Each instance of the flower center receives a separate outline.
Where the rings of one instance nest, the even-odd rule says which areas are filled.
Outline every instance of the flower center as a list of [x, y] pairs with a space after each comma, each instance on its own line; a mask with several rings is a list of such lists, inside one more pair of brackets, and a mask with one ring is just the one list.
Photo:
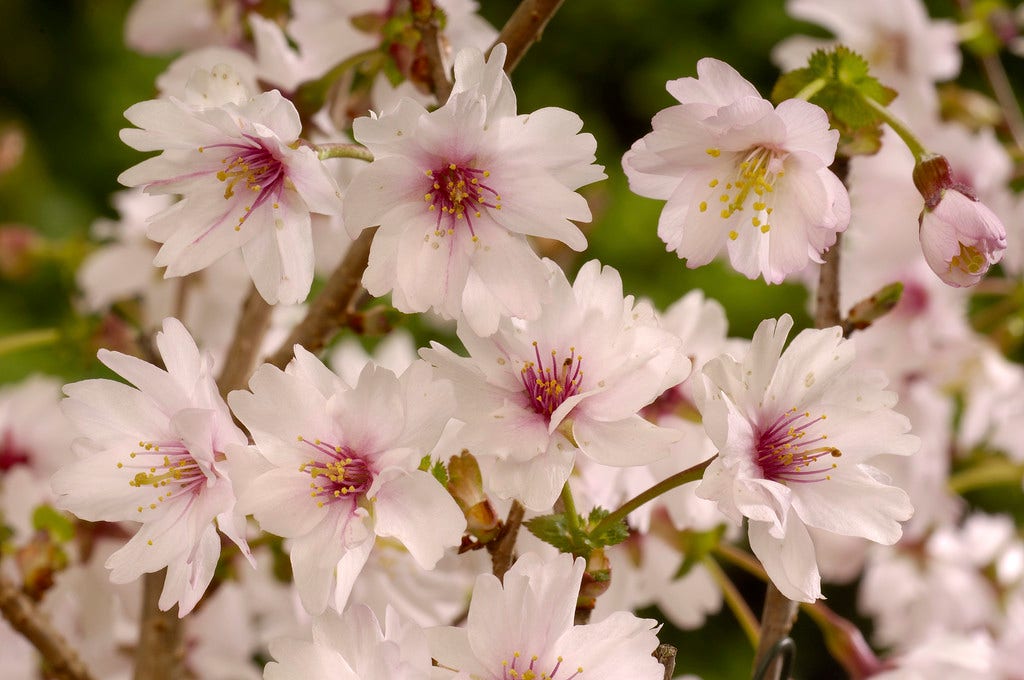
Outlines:
[[578, 392], [583, 375], [582, 370], [582, 356], [575, 354], [575, 348], [570, 346], [570, 354], [559, 363], [557, 350], [552, 350], [549, 364], [545, 365], [540, 356], [537, 342], [533, 342], [537, 362], [527, 361], [521, 370], [521, 378], [533, 409], [536, 413], [549, 417], [565, 400]]
[[[195, 494], [200, 492], [206, 481], [206, 475], [181, 441], [150, 442], [140, 441], [138, 445], [141, 450], [130, 452], [128, 462], [117, 462], [117, 469], [143, 469], [128, 480], [130, 486], [142, 489], [153, 489], [159, 492], [153, 500], [152, 496], [147, 508], [154, 510], [162, 503], [173, 495], [178, 496], [190, 493]], [[147, 505], [138, 505], [137, 510], [140, 514], [146, 509]]]
[[977, 248], [960, 243], [960, 251], [958, 255], [953, 256], [950, 262], [950, 272], [955, 268], [960, 270], [965, 273], [974, 274], [980, 271], [986, 265], [986, 258]]
[[220, 161], [224, 167], [216, 173], [217, 179], [225, 184], [224, 197], [227, 201], [235, 197], [237, 189], [243, 189], [255, 196], [250, 204], [246, 204], [244, 214], [240, 217], [234, 230], [239, 231], [252, 212], [273, 198], [273, 209], [279, 208], [279, 200], [287, 178], [284, 165], [263, 143], [258, 137], [245, 134], [248, 144], [240, 143], [228, 143], [199, 147], [200, 152], [213, 148], [225, 148], [231, 151]]
[[[775, 182], [785, 174], [780, 160], [772, 150], [762, 147], [755, 147], [746, 154], [735, 167], [732, 179], [727, 179], [723, 187], [721, 178], [713, 178], [709, 183], [709, 188], [718, 191], [718, 203], [722, 204], [719, 215], [724, 220], [729, 220], [736, 212], [743, 211], [753, 194], [751, 224], [765, 234], [770, 231], [769, 219], [773, 211], [771, 205]], [[717, 158], [722, 154], [719, 148], [710, 148], [705, 151], [710, 157]], [[698, 208], [703, 213], [709, 209], [707, 201], [700, 201]], [[736, 230], [731, 230], [728, 237], [732, 240], [736, 240], [739, 234]], [[714, 190], [710, 196], [717, 195]]]
[[496, 190], [483, 182], [490, 176], [489, 171], [451, 163], [439, 169], [425, 171], [426, 176], [431, 180], [430, 189], [423, 195], [429, 211], [436, 211], [437, 215], [434, 235], [438, 237], [454, 235], [456, 226], [461, 221], [465, 222], [474, 241], [477, 240], [472, 220], [482, 216], [481, 207], [501, 209], [501, 197]]
[[312, 479], [310, 486], [310, 497], [317, 499], [317, 507], [322, 507], [326, 504], [342, 498], [350, 498], [354, 499], [369, 490], [374, 478], [373, 471], [364, 459], [360, 458], [347, 447], [336, 445], [332, 446], [318, 439], [309, 440], [299, 435], [298, 440], [313, 448], [314, 457], [299, 467], [299, 471], [308, 473]]
[[30, 461], [30, 452], [17, 444], [14, 440], [13, 433], [9, 430], [5, 430], [0, 441], [0, 472], [5, 472], [18, 465], [27, 465]]
[[583, 667], [579, 666], [569, 675], [570, 668], [563, 668], [563, 657], [557, 657], [555, 665], [548, 671], [541, 670], [538, 663], [539, 657], [533, 654], [528, 664], [523, 663], [522, 656], [519, 652], [514, 652], [511, 661], [502, 661], [502, 673], [501, 680], [572, 680], [577, 679], [582, 680]]
[[824, 444], [828, 438], [827, 434], [818, 432], [808, 434], [810, 429], [827, 418], [825, 413], [813, 418], [810, 412], [797, 413], [795, 407], [779, 416], [772, 424], [757, 434], [756, 460], [766, 479], [782, 482], [816, 482], [830, 479], [830, 473], [838, 464], [831, 460], [842, 455], [840, 449]]

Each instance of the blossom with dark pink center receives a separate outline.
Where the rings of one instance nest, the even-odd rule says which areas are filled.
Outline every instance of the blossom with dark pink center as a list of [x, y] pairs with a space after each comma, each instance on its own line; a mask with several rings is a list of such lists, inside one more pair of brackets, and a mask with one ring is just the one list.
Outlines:
[[146, 160], [121, 174], [119, 181], [128, 186], [143, 186], [149, 194], [180, 194], [183, 199], [149, 219], [148, 237], [163, 244], [153, 264], [167, 267], [165, 276], [181, 276], [203, 269], [233, 249], [240, 249], [257, 289], [268, 302], [297, 303], [306, 298], [313, 279], [313, 247], [310, 212], [334, 215], [341, 214], [340, 189], [314, 151], [300, 142], [301, 123], [294, 105], [275, 90], [252, 97], [228, 67], [220, 65], [211, 72], [197, 71], [189, 82], [185, 102], [173, 97], [139, 103], [125, 111], [126, 118], [141, 129], [122, 130], [122, 140], [141, 151], [163, 150], [159, 156]]
[[793, 323], [789, 316], [761, 323], [745, 356], [739, 361], [725, 354], [705, 364], [701, 381], [694, 383], [694, 393], [708, 435], [720, 452], [708, 468], [696, 493], [717, 503], [720, 510], [737, 523], [748, 517], [750, 545], [781, 592], [793, 600], [812, 601], [821, 596], [819, 571], [809, 527], [845, 536], [859, 536], [882, 544], [894, 544], [902, 534], [901, 524], [913, 512], [906, 491], [887, 484], [883, 475], [867, 463], [873, 457], [885, 454], [907, 455], [919, 448], [918, 438], [907, 434], [910, 421], [892, 410], [896, 394], [884, 390], [886, 378], [877, 371], [852, 370], [854, 345], [843, 338], [839, 327], [798, 333], [784, 353], [782, 349]]
[[353, 237], [366, 228], [378, 225], [363, 283], [373, 295], [392, 294], [392, 303], [403, 312], [434, 310], [451, 319], [464, 315], [477, 334], [493, 334], [502, 315], [535, 319], [544, 303], [546, 270], [525, 239], [529, 235], [559, 240], [576, 250], [583, 250], [587, 240], [574, 223], [592, 219], [587, 202], [575, 190], [605, 177], [601, 167], [594, 164], [595, 138], [579, 132], [583, 121], [568, 111], [551, 107], [526, 115], [517, 115], [514, 91], [502, 68], [506, 48], [499, 44], [486, 62], [481, 52], [467, 49], [456, 56], [454, 93], [442, 107], [431, 112], [407, 98], [390, 111], [354, 120], [353, 136], [373, 152], [375, 160], [354, 178], [346, 194], [345, 223]]
[[422, 568], [431, 569], [444, 554], [444, 548], [459, 545], [466, 524], [462, 513], [446, 490], [430, 474], [416, 469], [420, 461], [436, 444], [452, 410], [451, 384], [433, 379], [431, 367], [417, 361], [398, 378], [389, 370], [368, 365], [352, 388], [314, 357], [297, 345], [295, 358], [284, 371], [264, 364], [250, 380], [250, 391], [234, 391], [228, 398], [234, 412], [250, 431], [256, 446], [228, 451], [233, 476], [240, 487], [240, 508], [254, 515], [263, 530], [290, 539], [290, 555], [296, 586], [305, 609], [316, 614], [331, 606], [343, 611], [353, 584], [367, 560], [377, 536], [391, 536], [400, 541]]
[[58, 471], [51, 480], [59, 506], [88, 521], [125, 521], [142, 523], [137, 534], [105, 562], [114, 583], [128, 583], [142, 574], [168, 568], [159, 604], [164, 611], [177, 603], [181, 617], [192, 610], [210, 583], [221, 551], [218, 530], [237, 544], [246, 556], [250, 554], [244, 536], [244, 522], [234, 513], [235, 495], [223, 468], [226, 447], [244, 445], [246, 438], [234, 424], [213, 380], [211, 355], [201, 354], [185, 328], [176, 319], [168, 318], [155, 340], [167, 369], [162, 370], [132, 356], [101, 350], [99, 360], [134, 384], [138, 389], [110, 380], [89, 380], [65, 386], [64, 411], [83, 436], [73, 443], [79, 459]]
[[667, 456], [671, 443], [681, 438], [681, 433], [652, 424], [638, 414], [668, 388], [676, 386], [689, 375], [690, 361], [678, 337], [660, 328], [651, 307], [623, 295], [621, 279], [616, 271], [594, 260], [584, 265], [571, 285], [555, 264], [546, 260], [550, 301], [535, 320], [503, 318], [495, 334], [481, 338], [464, 317], [457, 331], [470, 356], [461, 358], [437, 343], [420, 354], [440, 369], [439, 373], [456, 384], [457, 418], [463, 422], [457, 442], [478, 457], [489, 485], [499, 496], [516, 498], [532, 510], [543, 511], [551, 507], [572, 470], [578, 452], [601, 463], [620, 467], [641, 465]]

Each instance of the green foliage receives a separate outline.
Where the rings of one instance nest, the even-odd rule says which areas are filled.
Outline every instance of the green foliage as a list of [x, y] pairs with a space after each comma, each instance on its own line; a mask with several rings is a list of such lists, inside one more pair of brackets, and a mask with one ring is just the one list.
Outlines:
[[45, 531], [55, 543], [64, 543], [69, 541], [74, 537], [75, 529], [72, 519], [64, 513], [48, 505], [41, 505], [34, 510], [32, 517], [32, 526], [37, 531]]
[[418, 467], [419, 470], [428, 472], [443, 486], [447, 486], [449, 479], [447, 470], [443, 461], [433, 461], [428, 453], [422, 458]]
[[883, 119], [864, 98], [869, 99], [886, 106], [897, 96], [895, 91], [883, 85], [870, 74], [867, 60], [843, 45], [830, 50], [818, 50], [812, 54], [807, 67], [789, 72], [780, 77], [772, 91], [772, 98], [776, 103], [799, 96], [823, 108], [829, 115], [831, 125], [841, 133], [840, 154], [848, 156], [873, 154], [880, 149]]
[[606, 530], [597, 538], [591, 536], [590, 531], [602, 520], [610, 514], [607, 510], [596, 506], [586, 519], [578, 515], [576, 523], [571, 523], [565, 512], [539, 516], [525, 522], [525, 526], [539, 539], [556, 547], [559, 551], [588, 558], [594, 550], [620, 543], [628, 537], [630, 531], [623, 520], [611, 528]]

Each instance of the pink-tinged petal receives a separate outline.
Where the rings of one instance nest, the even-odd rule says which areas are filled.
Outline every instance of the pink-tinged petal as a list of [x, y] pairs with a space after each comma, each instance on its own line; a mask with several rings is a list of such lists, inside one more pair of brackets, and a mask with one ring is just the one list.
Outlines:
[[241, 106], [228, 105], [224, 108], [230, 111], [236, 108], [241, 116], [255, 124], [264, 126], [270, 130], [272, 135], [287, 144], [292, 142], [298, 138], [302, 128], [302, 124], [298, 113], [293, 103], [284, 97], [276, 89], [255, 96], [247, 103]]
[[56, 472], [51, 479], [51, 486], [57, 497], [57, 506], [73, 512], [77, 516], [88, 521], [116, 521], [141, 519], [135, 508], [141, 503], [149, 504], [158, 494], [142, 495], [139, 488], [130, 484], [133, 475], [122, 466], [129, 461], [129, 449], [127, 445], [123, 451], [103, 451], [67, 465]]
[[188, 408], [177, 411], [171, 418], [171, 426], [202, 471], [210, 478], [214, 478], [213, 465], [215, 457], [213, 441], [216, 414], [211, 410], [205, 409]]
[[170, 317], [163, 320], [163, 330], [155, 335], [156, 344], [168, 373], [186, 390], [192, 389], [200, 380], [200, 372], [203, 366], [197, 345], [183, 324], [177, 319]]
[[709, 102], [718, 106], [725, 106], [743, 97], [759, 97], [757, 90], [733, 68], [724, 62], [711, 58], [704, 58], [697, 62], [697, 78], [688, 77], [668, 82], [667, 87], [668, 92], [683, 104], [692, 103]]
[[[298, 344], [293, 345], [294, 357], [284, 369], [287, 374], [295, 377], [301, 381], [312, 384], [326, 400], [336, 393], [352, 389], [348, 383], [332, 371], [315, 355]], [[360, 366], [353, 382], [358, 381], [358, 373], [362, 371], [363, 366]]]
[[310, 212], [329, 215], [341, 215], [343, 206], [339, 187], [325, 165], [311, 148], [300, 147], [288, 159], [288, 178], [294, 183], [295, 189]]
[[853, 344], [843, 340], [842, 332], [839, 326], [825, 331], [806, 329], [795, 337], [778, 363], [775, 373], [764, 397], [764, 405], [769, 410], [776, 408], [780, 413], [792, 408], [803, 409], [804, 405], [820, 401], [838, 377], [848, 371], [854, 359], [855, 352]]
[[310, 497], [310, 475], [300, 472], [296, 469], [276, 468], [268, 471], [251, 482], [238, 502], [239, 511], [254, 515], [263, 530], [278, 536], [289, 538], [302, 537], [312, 532], [319, 524], [332, 521], [331, 516], [347, 511], [345, 507], [318, 507], [316, 499]]
[[426, 629], [426, 633], [430, 650], [431, 657], [437, 660], [440, 665], [449, 668], [458, 669], [471, 678], [475, 674], [480, 675], [488, 671], [474, 654], [469, 642], [468, 634], [466, 629], [447, 626], [439, 626]]
[[536, 318], [541, 313], [541, 304], [549, 297], [548, 270], [523, 238], [497, 229], [489, 229], [480, 238], [483, 245], [475, 251], [462, 296], [462, 312], [476, 335], [485, 337], [494, 333], [502, 316], [513, 316], [526, 319]]
[[[338, 562], [336, 574], [336, 583], [333, 601], [334, 608], [341, 612], [346, 607], [353, 585], [366, 563], [374, 544], [373, 535], [369, 534], [359, 543], [351, 544]], [[362, 516], [358, 515], [348, 524], [350, 526], [357, 524], [362, 527], [364, 520]]]
[[902, 535], [901, 522], [909, 519], [913, 512], [909, 497], [902, 489], [884, 483], [871, 474], [871, 469], [864, 466], [850, 466], [824, 482], [800, 485], [793, 495], [793, 509], [807, 525], [841, 535], [862, 537], [886, 545], [893, 545]]
[[180, 101], [173, 98], [167, 100], [151, 100], [135, 104], [125, 111], [125, 118], [140, 130], [127, 129], [121, 130], [121, 139], [130, 146], [140, 151], [150, 151], [168, 149], [188, 149], [195, 148], [216, 142], [220, 137], [219, 131], [206, 122], [196, 118], [192, 112]]
[[789, 529], [783, 539], [775, 538], [769, 533], [768, 524], [761, 522], [751, 522], [749, 526], [749, 539], [751, 548], [763, 565], [769, 577], [782, 594], [790, 599], [805, 602], [812, 602], [822, 597], [820, 586], [820, 577], [816, 563], [814, 546], [804, 525], [798, 521], [788, 522]]
[[[365, 145], [377, 156], [382, 154], [396, 153], [416, 131], [418, 120], [427, 113], [422, 105], [410, 99], [402, 99], [395, 109], [382, 116], [376, 117], [358, 117], [353, 122], [353, 136], [356, 141]], [[375, 163], [383, 159], [378, 158]]]
[[512, 132], [513, 128], [505, 128], [514, 136], [502, 150], [511, 158], [530, 158], [532, 166], [545, 168], [560, 183], [573, 190], [605, 178], [602, 166], [594, 165], [596, 146], [596, 141], [591, 134], [579, 134], [584, 123], [577, 114], [561, 108], [550, 107], [541, 109], [521, 118], [522, 124], [520, 129]]
[[679, 431], [668, 428], [659, 427], [636, 415], [622, 420], [610, 422], [602, 422], [590, 419], [577, 419], [573, 425], [574, 439], [582, 452], [601, 464], [615, 466], [630, 466], [643, 465], [667, 457], [670, 452], [670, 445], [680, 439], [682, 435]]
[[[394, 304], [399, 310], [407, 312], [421, 312], [433, 307], [450, 319], [458, 316], [463, 286], [468, 275], [469, 253], [473, 247], [469, 233], [460, 231], [440, 237], [433, 236], [433, 231], [424, 230], [414, 239], [408, 232], [398, 243]], [[423, 226], [430, 222], [429, 217], [416, 225]], [[431, 239], [423, 238], [430, 233]]]
[[723, 220], [717, 197], [709, 186], [720, 174], [720, 165], [697, 172], [691, 172], [685, 175], [668, 201], [659, 218], [658, 234], [669, 250], [675, 250], [681, 258], [685, 258], [690, 269], [709, 263], [718, 253], [727, 240], [730, 222]]
[[413, 446], [423, 449], [428, 449], [438, 442], [455, 409], [455, 399], [453, 387], [449, 381], [436, 376], [432, 367], [426, 361], [414, 361], [399, 378], [406, 400], [404, 418], [404, 428], [395, 446]]
[[552, 437], [546, 452], [522, 463], [511, 460], [480, 461], [482, 466], [486, 465], [493, 470], [489, 484], [500, 498], [517, 498], [526, 508], [539, 512], [549, 511], [560, 493], [563, 486], [571, 473], [575, 457], [575, 448], [561, 435], [557, 434]]
[[660, 642], [656, 634], [658, 623], [651, 619], [641, 619], [629, 612], [620, 611], [595, 624], [573, 626], [559, 639], [555, 647], [560, 657], [564, 657], [568, 670], [577, 667], [583, 667], [583, 677], [608, 678], [627, 678], [639, 680], [658, 680], [664, 677], [666, 668], [651, 655]]
[[429, 187], [426, 176], [407, 159], [400, 157], [386, 157], [377, 160], [359, 172], [352, 180], [345, 193], [343, 214], [345, 226], [353, 239], [365, 228], [383, 223], [387, 214], [402, 204], [416, 204], [426, 213], [427, 207], [422, 197]]
[[179, 619], [189, 614], [198, 603], [212, 580], [220, 553], [220, 541], [215, 528], [208, 524], [200, 537], [193, 553], [186, 560], [174, 560], [168, 565], [168, 569], [158, 605], [163, 610], [168, 610], [177, 602]]
[[679, 177], [646, 171], [642, 168], [646, 160], [653, 157], [646, 147], [645, 138], [636, 141], [624, 155], [622, 161], [623, 170], [626, 174], [631, 191], [641, 196], [666, 200], [672, 195], [679, 182]]
[[737, 478], [733, 485], [733, 495], [736, 506], [743, 515], [751, 519], [751, 523], [765, 524], [774, 536], [781, 537], [787, 532], [787, 524], [793, 494], [790, 488], [777, 482], [765, 479]]
[[375, 531], [379, 536], [394, 536], [406, 547], [420, 566], [425, 569], [431, 569], [444, 554], [445, 548], [459, 545], [466, 526], [465, 518], [446, 490], [428, 473], [415, 470], [386, 484], [378, 491], [375, 501]]
[[821, 107], [799, 99], [790, 99], [783, 102], [777, 107], [776, 112], [785, 124], [787, 132], [787, 148], [793, 151], [802, 151], [810, 153], [817, 157], [821, 166], [828, 166], [832, 164], [839, 138], [839, 131], [831, 130], [827, 115]]
[[588, 204], [582, 196], [560, 184], [545, 174], [532, 171], [507, 173], [503, 169], [496, 170], [491, 180], [495, 186], [501, 187], [502, 209], [486, 209], [489, 217], [509, 231], [561, 241], [574, 250], [581, 251], [586, 248], [586, 237], [570, 220], [589, 222], [592, 218]]
[[149, 396], [127, 385], [108, 380], [95, 379], [66, 385], [64, 391], [70, 399], [62, 401], [62, 410], [72, 421], [81, 434], [98, 441], [125, 437], [131, 446], [136, 444], [140, 436], [148, 437], [165, 432], [168, 428], [166, 415]]
[[188, 396], [184, 389], [191, 390], [192, 386], [186, 387], [175, 380], [168, 372], [138, 358], [118, 352], [100, 349], [97, 355], [100, 361], [109, 368], [130, 382], [152, 398], [165, 413], [172, 413], [188, 403]]
[[141, 574], [155, 572], [167, 566], [174, 561], [185, 559], [191, 545], [199, 536], [190, 536], [190, 524], [188, 520], [188, 501], [183, 502], [179, 499], [173, 506], [164, 508], [165, 512], [141, 526], [135, 535], [120, 549], [109, 557], [104, 565], [111, 570], [110, 578], [113, 583], [128, 583], [138, 578]]
[[264, 670], [264, 680], [294, 680], [312, 678], [330, 678], [334, 680], [361, 680], [345, 659], [334, 650], [304, 641], [283, 638], [274, 640], [269, 643], [269, 651], [275, 660], [268, 663]]
[[[258, 225], [260, 232], [242, 246], [242, 253], [255, 285], [263, 298], [269, 303], [295, 304], [304, 301], [309, 292], [314, 274], [314, 255], [309, 213], [297, 204], [296, 198], [287, 194], [281, 198], [285, 202], [280, 211], [265, 215], [265, 221]], [[247, 222], [242, 229], [258, 227]]]
[[289, 550], [294, 577], [294, 582], [304, 608], [313, 615], [322, 613], [333, 598], [336, 587], [336, 569], [346, 550], [343, 538], [347, 523], [354, 521], [351, 514], [335, 511], [327, 514], [308, 534], [294, 539]]
[[344, 444], [354, 450], [367, 455], [392, 447], [399, 439], [405, 428], [405, 398], [395, 374], [370, 362], [363, 369], [353, 390], [336, 393], [327, 403], [328, 414], [337, 425]]

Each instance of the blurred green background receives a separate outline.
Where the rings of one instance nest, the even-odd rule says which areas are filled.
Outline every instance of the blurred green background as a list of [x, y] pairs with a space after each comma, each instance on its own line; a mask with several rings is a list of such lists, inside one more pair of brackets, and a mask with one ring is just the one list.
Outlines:
[[[697, 286], [726, 305], [733, 335], [749, 335], [761, 319], [789, 312], [806, 325], [806, 292], [798, 285], [767, 286], [761, 281], [749, 281], [716, 264], [693, 271], [665, 249], [655, 231], [662, 203], [630, 194], [619, 161], [630, 144], [650, 130], [650, 117], [673, 102], [664, 89], [666, 80], [694, 74], [697, 60], [707, 55], [728, 61], [767, 95], [778, 73], [767, 54], [781, 38], [796, 32], [824, 35], [820, 30], [788, 19], [779, 0], [568, 0], [513, 76], [521, 112], [556, 105], [578, 112], [597, 139], [599, 161], [605, 165], [610, 179], [585, 191], [595, 212], [590, 248], [576, 265], [593, 256], [621, 270], [628, 292], [650, 297], [662, 308]], [[25, 224], [49, 239], [45, 258], [15, 280], [0, 277], [0, 337], [30, 329], [60, 326], [74, 334], [82, 324], [72, 320], [73, 273], [67, 265], [81, 258], [89, 225], [99, 216], [114, 216], [108, 197], [119, 188], [116, 175], [143, 158], [117, 139], [126, 107], [155, 95], [154, 79], [171, 60], [137, 55], [123, 46], [123, 24], [130, 0], [1, 0], [0, 13], [0, 134], [25, 143], [20, 161], [12, 167], [0, 166], [0, 225]], [[678, 668], [709, 680], [748, 677], [752, 653], [727, 609], [697, 633], [662, 634], [680, 645]], [[0, 356], [0, 382], [14, 381], [38, 370], [59, 375], [70, 381], [97, 372], [93, 347], [61, 346]], [[817, 630], [804, 619], [796, 627], [799, 678], [841, 678], [843, 674], [828, 658]], [[498, 28], [512, 12], [516, 0], [481, 0], [483, 14]], [[757, 612], [764, 587], [730, 570]], [[829, 602], [840, 611], [853, 611], [850, 589], [831, 589]], [[950, 3], [933, 3], [933, 15], [950, 15]]]

